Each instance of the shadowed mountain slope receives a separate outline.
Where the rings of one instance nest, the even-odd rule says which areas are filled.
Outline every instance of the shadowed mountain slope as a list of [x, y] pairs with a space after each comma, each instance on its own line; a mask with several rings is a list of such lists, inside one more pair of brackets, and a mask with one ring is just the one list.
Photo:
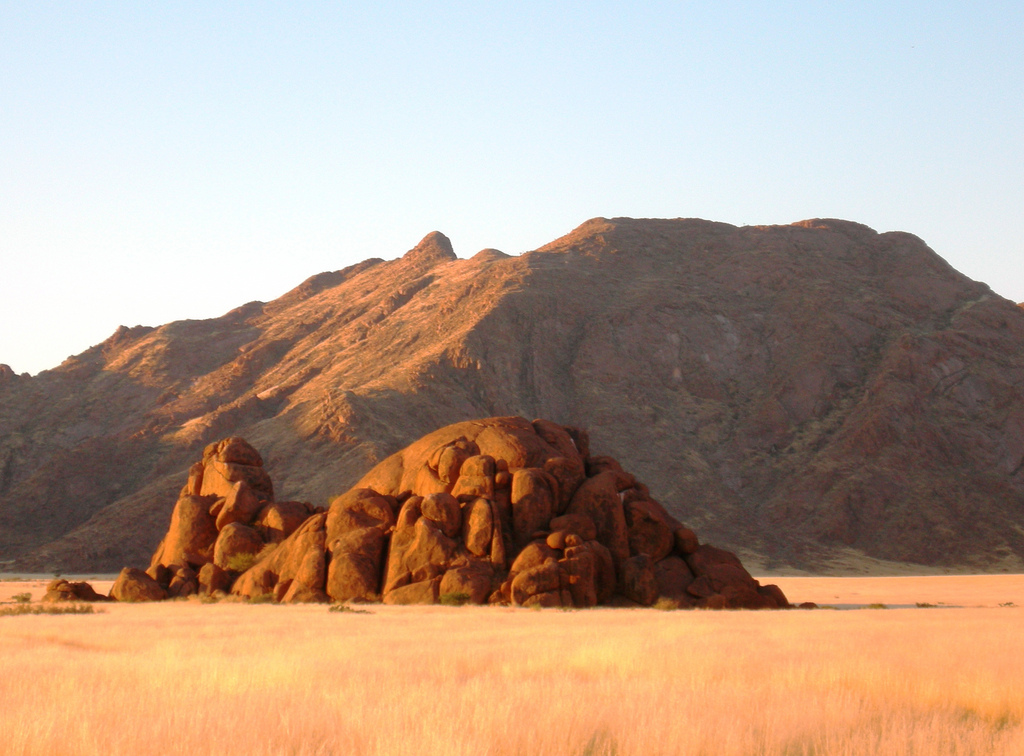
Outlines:
[[616, 456], [670, 511], [716, 543], [781, 564], [823, 569], [842, 554], [956, 567], [1022, 566], [1024, 544], [1024, 310], [956, 272], [918, 238], [834, 220], [807, 221], [789, 226], [740, 227], [698, 220], [594, 219], [539, 250], [513, 258], [491, 249], [457, 260], [446, 237], [435, 232], [396, 261], [373, 260], [311, 278], [275, 302], [247, 304], [217, 319], [118, 330], [110, 339], [34, 378], [0, 370], [0, 558], [16, 569], [96, 570], [145, 563], [164, 530], [188, 464], [211, 440], [242, 434], [261, 450], [279, 499], [302, 499], [318, 505], [347, 489], [378, 461], [433, 429], [459, 420], [496, 416], [543, 417], [589, 430], [594, 450]]

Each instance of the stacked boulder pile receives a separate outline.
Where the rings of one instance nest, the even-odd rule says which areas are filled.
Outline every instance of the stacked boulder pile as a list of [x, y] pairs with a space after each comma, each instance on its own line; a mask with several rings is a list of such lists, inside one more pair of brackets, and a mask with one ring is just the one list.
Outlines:
[[272, 481], [264, 469], [261, 455], [242, 438], [231, 437], [205, 447], [202, 460], [193, 465], [173, 511], [168, 531], [154, 553], [148, 571], [125, 567], [112, 587], [111, 596], [119, 600], [134, 601], [184, 597], [198, 593], [206, 595], [229, 591], [240, 575], [245, 573], [259, 558], [287, 539], [310, 518], [325, 511], [306, 503], [290, 501], [275, 502]]
[[645, 486], [610, 457], [591, 456], [586, 431], [546, 421], [507, 417], [457, 423], [433, 432], [381, 462], [325, 510], [300, 502], [274, 502], [273, 487], [257, 451], [239, 437], [210, 445], [192, 470], [173, 512], [168, 533], [155, 552], [148, 571], [123, 570], [110, 595], [123, 601], [224, 593], [255, 599], [286, 602], [377, 601], [392, 604], [429, 604], [444, 601], [551, 607], [650, 606], [661, 600], [667, 606], [711, 608], [784, 608], [790, 605], [776, 585], [759, 586], [732, 553], [704, 544], [654, 500]]

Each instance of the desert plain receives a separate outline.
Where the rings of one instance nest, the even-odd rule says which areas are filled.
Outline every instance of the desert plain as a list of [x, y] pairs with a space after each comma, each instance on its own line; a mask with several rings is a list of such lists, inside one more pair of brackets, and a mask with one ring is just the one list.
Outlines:
[[[672, 611], [598, 608], [585, 610], [365, 605], [334, 612], [324, 605], [284, 605], [184, 600], [147, 604], [98, 604], [95, 614], [0, 616], [0, 752], [7, 754], [413, 754], [420, 756], [471, 754], [550, 756], [692, 754], [1024, 754], [1024, 575], [920, 577], [771, 577], [794, 602], [816, 601], [818, 610], [760, 611]], [[0, 581], [0, 608], [10, 607], [21, 592], [40, 600], [46, 580]], [[100, 591], [110, 582], [92, 581]]]

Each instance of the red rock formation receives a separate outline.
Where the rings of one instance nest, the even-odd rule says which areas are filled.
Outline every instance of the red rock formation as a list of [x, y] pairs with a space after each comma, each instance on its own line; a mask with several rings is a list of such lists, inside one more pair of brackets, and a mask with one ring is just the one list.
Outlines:
[[[761, 588], [731, 553], [696, 543], [696, 538], [649, 496], [646, 488], [610, 458], [592, 459], [566, 439], [585, 433], [546, 421], [507, 417], [457, 423], [438, 430], [381, 462], [350, 490], [334, 499], [325, 514], [306, 508], [307, 518], [281, 541], [279, 529], [251, 527], [236, 518], [219, 525], [232, 497], [238, 498], [238, 483], [224, 489], [225, 495], [194, 496], [200, 477], [193, 471], [172, 516], [170, 531], [152, 558], [148, 581], [171, 597], [226, 591], [248, 598], [268, 597], [278, 601], [383, 601], [394, 605], [443, 601], [544, 606], [590, 607], [608, 601], [649, 607], [661, 596], [680, 606], [766, 608], [789, 606], [777, 587]], [[226, 448], [259, 470], [259, 455], [244, 440], [234, 437], [210, 448]], [[263, 501], [243, 508], [249, 512], [268, 512], [274, 505]], [[546, 471], [553, 466], [568, 473], [559, 480]], [[579, 510], [559, 515], [562, 502]], [[220, 532], [209, 533], [215, 518]]]

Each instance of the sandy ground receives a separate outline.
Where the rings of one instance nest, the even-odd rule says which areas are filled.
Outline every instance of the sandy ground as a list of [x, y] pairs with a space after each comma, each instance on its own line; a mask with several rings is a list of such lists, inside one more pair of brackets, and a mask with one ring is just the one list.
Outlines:
[[776, 583], [793, 603], [808, 601], [838, 608], [862, 608], [875, 604], [884, 604], [890, 608], [916, 608], [920, 604], [948, 607], [998, 607], [1010, 604], [1024, 608], [1024, 575], [930, 575], [924, 576], [873, 577], [761, 577], [761, 583]]
[[[33, 601], [39, 601], [46, 592], [46, 587], [54, 578], [50, 576], [33, 575], [23, 576], [0, 573], [0, 603], [12, 602], [13, 596], [24, 593], [30, 593]], [[104, 595], [108, 594], [116, 576], [91, 574], [92, 575], [62, 575], [61, 577], [72, 582], [86, 581], [99, 593]]]

